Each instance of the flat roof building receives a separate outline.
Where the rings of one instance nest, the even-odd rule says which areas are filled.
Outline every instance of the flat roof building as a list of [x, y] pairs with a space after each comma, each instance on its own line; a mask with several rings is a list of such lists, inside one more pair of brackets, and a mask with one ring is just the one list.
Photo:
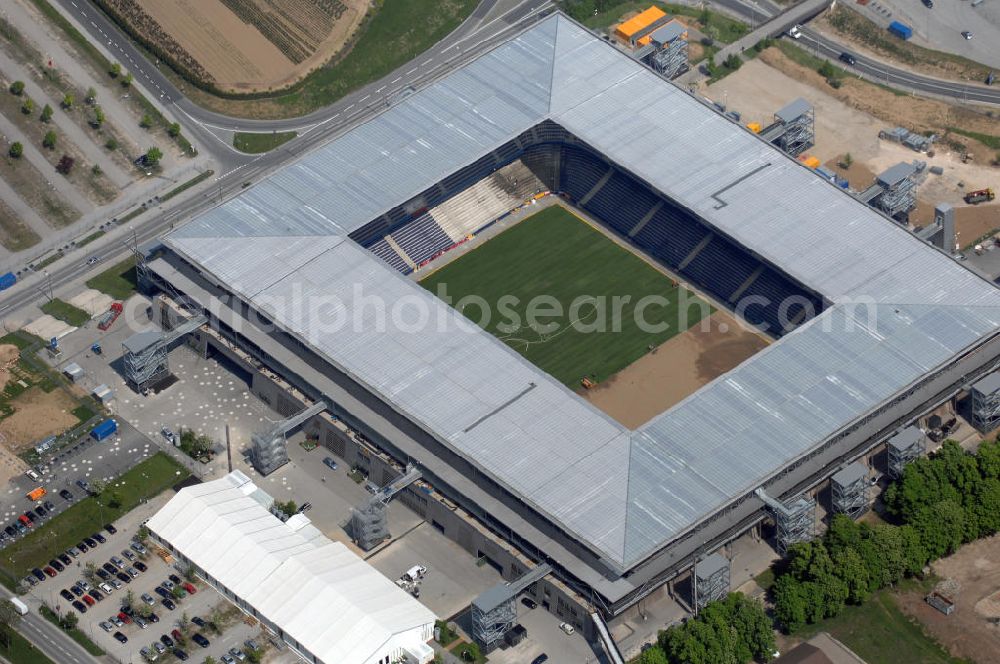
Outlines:
[[245, 612], [260, 620], [272, 633], [280, 637], [305, 660], [319, 664], [424, 664], [434, 657], [427, 643], [432, 637], [436, 615], [339, 542], [330, 541], [300, 513], [283, 522], [269, 511], [273, 499], [237, 470], [222, 478], [183, 489], [146, 523], [152, 535]]

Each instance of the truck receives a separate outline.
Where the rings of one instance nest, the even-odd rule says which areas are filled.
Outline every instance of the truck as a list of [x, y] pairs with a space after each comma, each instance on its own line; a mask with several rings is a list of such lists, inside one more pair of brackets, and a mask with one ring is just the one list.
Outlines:
[[48, 493], [44, 487], [37, 487], [31, 491], [26, 494], [27, 498], [33, 502], [38, 501]]
[[898, 21], [892, 21], [888, 27], [888, 31], [892, 34], [904, 40], [909, 40], [913, 34], [913, 30], [907, 25]]
[[964, 201], [968, 204], [976, 204], [982, 202], [987, 202], [995, 200], [995, 191], [991, 188], [985, 188], [968, 192], [964, 197]]
[[6, 290], [11, 287], [16, 283], [17, 279], [16, 275], [12, 272], [7, 272], [7, 273], [0, 275], [0, 291]]
[[110, 328], [121, 314], [123, 310], [123, 306], [121, 302], [113, 302], [110, 306], [107, 312], [102, 315], [97, 326], [100, 330], [105, 331]]
[[90, 436], [97, 441], [102, 441], [116, 432], [118, 428], [117, 423], [114, 419], [107, 419], [95, 426], [90, 433]]
[[26, 615], [29, 609], [27, 605], [17, 597], [13, 597], [9, 600], [19, 615]]

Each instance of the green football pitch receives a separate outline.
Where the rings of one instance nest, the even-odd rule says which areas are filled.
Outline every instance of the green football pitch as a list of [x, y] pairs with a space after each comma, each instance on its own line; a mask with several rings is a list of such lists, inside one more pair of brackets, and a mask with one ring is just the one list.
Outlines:
[[[713, 311], [709, 305], [589, 225], [561, 206], [551, 206], [510, 228], [464, 256], [426, 277], [420, 284], [443, 299], [558, 380], [575, 389], [585, 376], [599, 383], [638, 359], [654, 347], [691, 326]], [[490, 313], [485, 316], [483, 302]]]

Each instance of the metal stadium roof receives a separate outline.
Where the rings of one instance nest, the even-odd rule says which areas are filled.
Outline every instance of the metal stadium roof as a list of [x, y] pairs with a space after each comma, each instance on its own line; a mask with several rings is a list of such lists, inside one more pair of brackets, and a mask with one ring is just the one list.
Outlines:
[[[558, 13], [319, 148], [235, 198], [173, 232], [164, 241], [374, 391], [621, 570], [629, 569], [706, 517], [1000, 326], [1000, 298], [995, 288], [767, 144], [608, 45]], [[638, 429], [628, 431], [344, 236], [545, 119], [549, 118], [835, 304], [821, 315]], [[415, 325], [405, 310], [417, 302], [431, 315], [427, 325]], [[369, 296], [379, 295], [387, 310], [381, 319]]]

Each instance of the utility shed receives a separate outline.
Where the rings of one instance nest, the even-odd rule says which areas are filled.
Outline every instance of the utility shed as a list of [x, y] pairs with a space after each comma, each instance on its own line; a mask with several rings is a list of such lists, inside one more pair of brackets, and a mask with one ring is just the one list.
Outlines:
[[220, 479], [184, 488], [146, 523], [151, 533], [238, 606], [258, 620], [306, 661], [322, 664], [373, 664], [395, 662], [424, 664], [434, 657], [427, 643], [432, 637], [436, 615], [344, 546], [328, 539], [301, 513], [284, 522], [268, 511], [273, 499], [253, 484], [245, 474], [235, 471]]
[[84, 371], [80, 365], [74, 362], [64, 366], [63, 373], [69, 380], [75, 383], [79, 382], [84, 377]]

